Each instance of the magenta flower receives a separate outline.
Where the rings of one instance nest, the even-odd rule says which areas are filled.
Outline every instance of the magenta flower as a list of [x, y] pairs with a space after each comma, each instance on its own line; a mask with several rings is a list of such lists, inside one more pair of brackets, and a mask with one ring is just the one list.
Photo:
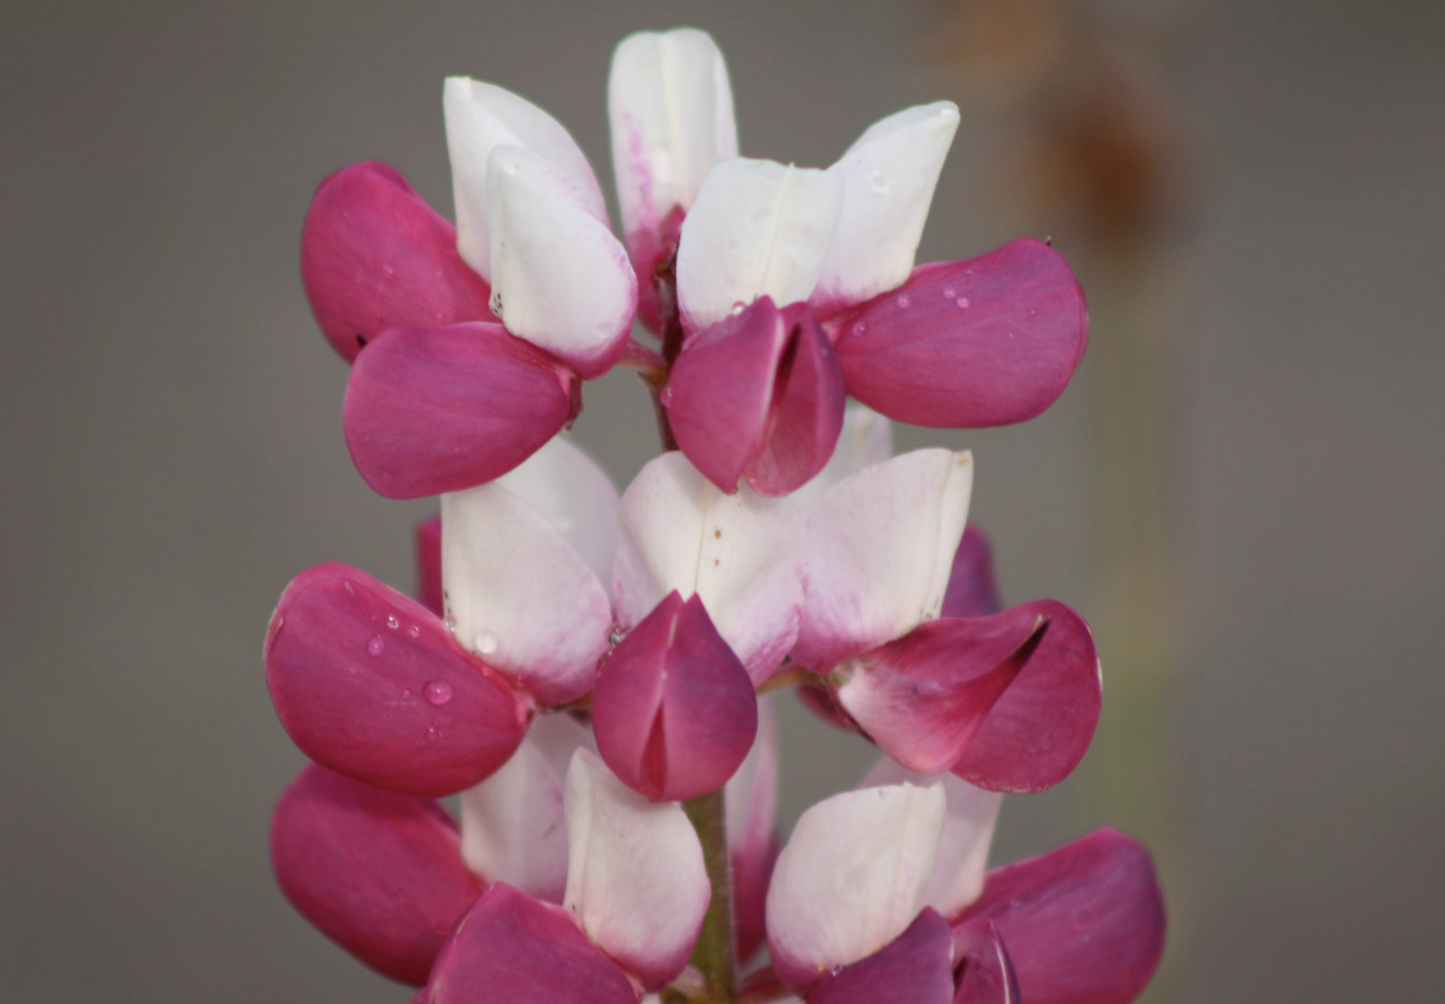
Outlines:
[[[392, 168], [368, 162], [337, 172], [319, 188], [303, 233], [302, 277], [322, 332], [352, 367], [342, 423], [357, 470], [383, 496], [440, 495], [440, 515], [417, 526], [418, 600], [335, 562], [301, 572], [282, 594], [265, 640], [265, 676], [282, 726], [312, 762], [276, 804], [270, 848], [281, 891], [323, 933], [376, 972], [418, 988], [412, 1004], [863, 1003], [884, 1000], [945, 1004], [1127, 1004], [1147, 983], [1163, 948], [1163, 911], [1151, 861], [1133, 840], [1105, 830], [1039, 858], [988, 871], [989, 844], [1004, 792], [1033, 792], [1061, 781], [1083, 757], [1101, 710], [1099, 660], [1086, 622], [1054, 600], [1000, 606], [986, 537], [967, 525], [973, 454], [933, 448], [892, 456], [889, 418], [961, 428], [1024, 420], [1048, 406], [1067, 382], [1084, 348], [1087, 314], [1070, 270], [1048, 246], [1023, 240], [971, 261], [915, 267], [915, 251], [959, 113], [947, 102], [907, 109], [871, 127], [826, 171], [739, 158], [727, 68], [709, 36], [690, 29], [634, 35], [617, 48], [607, 95], [626, 249], [611, 233], [597, 178], [564, 127], [538, 108], [497, 86], [453, 77], [443, 91], [457, 224], [436, 215]], [[769, 691], [787, 687], [886, 754], [861, 787], [817, 802], [782, 845], [774, 829], [779, 741]], [[664, 447], [622, 491], [561, 432], [580, 416], [581, 384], [621, 362], [638, 369], [654, 398]], [[630, 339], [634, 314], [662, 338], [659, 352]], [[458, 795], [457, 819], [434, 799]]]

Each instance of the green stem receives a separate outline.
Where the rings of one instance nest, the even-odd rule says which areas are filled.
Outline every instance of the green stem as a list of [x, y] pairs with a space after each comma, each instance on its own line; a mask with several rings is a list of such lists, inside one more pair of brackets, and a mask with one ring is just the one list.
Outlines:
[[725, 820], [725, 798], [723, 789], [682, 804], [697, 833], [703, 850], [705, 866], [712, 890], [711, 899], [691, 961], [707, 980], [708, 992], [704, 1000], [712, 1004], [729, 1004], [736, 999], [736, 964], [734, 954], [730, 867]]

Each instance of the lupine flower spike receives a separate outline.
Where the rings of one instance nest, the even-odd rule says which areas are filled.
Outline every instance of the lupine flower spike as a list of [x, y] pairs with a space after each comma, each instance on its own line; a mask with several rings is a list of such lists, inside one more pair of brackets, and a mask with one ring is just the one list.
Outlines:
[[[1026, 239], [963, 261], [917, 265], [914, 254], [960, 117], [948, 101], [906, 109], [875, 124], [826, 169], [741, 158], [726, 62], [703, 31], [634, 34], [616, 49], [607, 97], [622, 225], [614, 236], [596, 174], [562, 123], [495, 84], [453, 76], [442, 88], [456, 221], [438, 215], [393, 168], [370, 161], [337, 171], [319, 187], [302, 232], [302, 279], [322, 334], [351, 366], [341, 425], [361, 479], [387, 498], [439, 497], [439, 514], [417, 526], [415, 599], [344, 563], [303, 570], [283, 592], [266, 636], [263, 664], [278, 719], [310, 762], [278, 801], [271, 825], [271, 855], [282, 892], [326, 937], [382, 975], [414, 987], [413, 1004], [606, 1004], [803, 1001], [813, 1004], [1127, 1004], [1145, 987], [1163, 949], [1163, 905], [1147, 851], [1108, 829], [1031, 860], [989, 869], [989, 844], [1004, 792], [1034, 792], [1061, 782], [1084, 756], [1101, 709], [1100, 662], [1086, 621], [1055, 600], [1000, 604], [988, 538], [967, 520], [975, 458], [936, 447], [892, 456], [890, 420], [966, 429], [1031, 419], [1062, 393], [1085, 348], [1088, 312], [1069, 266], [1049, 245]], [[785, 689], [883, 754], [861, 785], [812, 805], [783, 843], [773, 825], [779, 770], [775, 691]], [[639, 368], [656, 405], [664, 450], [622, 489], [564, 433], [580, 417], [584, 384], [620, 363]], [[657, 338], [655, 349], [632, 337], [634, 321]], [[456, 818], [435, 799], [458, 794]]]

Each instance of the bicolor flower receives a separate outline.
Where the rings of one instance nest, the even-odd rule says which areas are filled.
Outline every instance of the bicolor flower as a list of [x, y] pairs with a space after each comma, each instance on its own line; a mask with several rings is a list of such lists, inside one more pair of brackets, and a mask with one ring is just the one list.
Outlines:
[[580, 381], [610, 369], [626, 343], [636, 306], [636, 282], [624, 249], [610, 232], [599, 186], [587, 161], [566, 130], [546, 112], [500, 87], [452, 77], [443, 92], [458, 221], [456, 228], [429, 208], [394, 169], [378, 163], [362, 163], [333, 174], [318, 189], [302, 235], [302, 277], [313, 311], [333, 347], [353, 364], [342, 423], [349, 449], [363, 479], [382, 495], [409, 498], [455, 491], [489, 481], [518, 465], [575, 418], [580, 408]]
[[1022, 1000], [1062, 1004], [1126, 1004], [1144, 988], [1162, 952], [1162, 910], [1157, 883], [1148, 855], [1135, 841], [1104, 830], [1046, 856], [985, 873], [984, 866], [999, 798], [954, 778], [903, 777], [889, 764], [864, 783], [895, 781], [832, 796], [805, 812], [780, 856], [768, 900], [768, 933], [776, 976], [812, 1004], [859, 1004], [884, 998], [928, 1003], [1009, 1004]]
[[[785, 494], [812, 478], [826, 462], [838, 435], [844, 391], [897, 419], [930, 426], [977, 427], [1022, 421], [1043, 411], [1062, 391], [1083, 353], [1088, 319], [1078, 286], [1062, 258], [1040, 241], [1018, 241], [978, 259], [914, 267], [915, 255], [936, 183], [960, 117], [951, 101], [906, 109], [873, 125], [826, 171], [759, 160], [724, 160], [711, 169], [681, 221], [676, 260], [676, 304], [686, 334], [665, 399], [681, 447], [718, 486], [731, 491], [741, 477], [762, 494]], [[669, 95], [676, 102], [716, 103], [715, 92], [690, 89]], [[722, 427], [712, 417], [730, 402], [737, 402], [737, 420]], [[749, 308], [764, 299], [778, 306]]]
[[[951, 770], [980, 786], [1007, 791], [1036, 791], [1058, 782], [1078, 764], [1092, 736], [1101, 702], [1098, 662], [1087, 626], [1071, 609], [1053, 601], [1039, 601], [983, 616], [944, 616], [951, 584], [956, 584], [955, 614], [993, 602], [991, 572], [980, 568], [980, 537], [964, 535], [973, 468], [969, 455], [924, 449], [847, 473], [841, 466], [829, 471], [833, 484], [814, 488], [806, 516], [806, 585], [793, 661], [818, 673], [843, 720], [861, 730], [904, 766], [931, 775]], [[969, 601], [965, 588], [981, 594]]]

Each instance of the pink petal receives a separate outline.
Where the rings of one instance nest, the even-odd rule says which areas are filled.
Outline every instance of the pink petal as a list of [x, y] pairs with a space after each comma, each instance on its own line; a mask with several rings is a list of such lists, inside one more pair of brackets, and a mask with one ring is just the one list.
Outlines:
[[437, 961], [424, 999], [431, 1004], [513, 1004], [544, 1001], [548, 1004], [637, 1004], [638, 994], [622, 971], [585, 938], [566, 910], [537, 901], [500, 882], [490, 887], [459, 925]]
[[752, 747], [758, 724], [757, 699], [745, 668], [718, 634], [697, 595], [686, 601], [674, 590], [619, 643], [606, 662], [594, 690], [593, 721], [599, 753], [621, 780], [654, 801], [684, 801], [718, 790], [735, 773]]
[[1002, 608], [995, 581], [991, 544], [985, 533], [974, 524], [968, 524], [954, 559], [942, 609], [942, 616], [956, 618], [983, 617], [996, 613]]
[[1088, 625], [1075, 611], [1055, 601], [1041, 600], [1005, 611], [995, 617], [1022, 616], [1014, 611], [1025, 611], [1043, 618], [1048, 624], [1016, 678], [993, 707], [952, 771], [979, 787], [1008, 792], [1037, 792], [1058, 783], [1072, 771], [1089, 747], [1102, 707], [1102, 687], [1097, 653]]
[[806, 305], [794, 305], [783, 312], [791, 335], [787, 351], [780, 364], [769, 427], [759, 450], [745, 472], [749, 485], [762, 496], [786, 495], [810, 480], [825, 467], [833, 453], [843, 425], [845, 397], [841, 367], [829, 340]]
[[318, 323], [335, 350], [350, 362], [380, 331], [397, 326], [438, 326], [494, 319], [487, 306], [491, 289], [456, 253], [454, 225], [433, 211], [396, 170], [380, 162], [363, 162], [333, 173], [318, 187], [303, 228], [301, 258], [302, 281]]
[[1164, 945], [1165, 919], [1161, 894], [1148, 852], [1139, 843], [1113, 830], [1102, 830], [1051, 853], [991, 871], [982, 899], [952, 921], [957, 943], [966, 948], [977, 926], [991, 920], [1005, 944], [1017, 973], [1020, 998], [1034, 1004], [1126, 1004], [1142, 992], [1156, 968]]
[[607, 651], [612, 621], [609, 597], [585, 559], [545, 516], [497, 482], [443, 496], [443, 576], [446, 606], [459, 645], [520, 683], [544, 705], [557, 706], [577, 700], [593, 688], [599, 658]]
[[692, 204], [706, 174], [714, 164], [737, 156], [736, 126], [726, 64], [712, 39], [705, 32], [684, 28], [662, 33], [641, 32], [624, 39], [614, 53], [609, 80], [608, 102], [612, 149], [622, 223], [637, 276], [642, 320], [655, 331], [660, 329], [652, 277], [668, 239], [676, 237], [675, 223]]
[[830, 972], [875, 953], [904, 931], [918, 914], [919, 898], [933, 865], [945, 811], [945, 796], [941, 786], [896, 785], [841, 793], [820, 802], [803, 813], [777, 862], [767, 901], [767, 930], [774, 968], [787, 985], [803, 994]]
[[936, 617], [941, 607], [953, 556], [963, 532], [973, 477], [972, 455], [927, 448], [899, 456], [850, 476], [825, 491], [807, 510], [805, 601], [792, 659], [802, 665], [825, 673], [844, 659], [905, 635], [921, 622]]
[[844, 180], [843, 208], [836, 234], [811, 302], [822, 313], [830, 313], [895, 288], [908, 278], [942, 166], [960, 120], [957, 106], [945, 101], [903, 110], [872, 125], [828, 171]]
[[1062, 393], [1081, 358], [1087, 339], [1087, 311], [1081, 289], [1063, 258], [1040, 241], [1020, 239], [976, 259], [920, 266], [905, 284], [840, 318], [837, 348], [850, 394], [893, 419], [930, 427], [973, 428], [1021, 422], [1040, 414]]
[[733, 910], [736, 950], [739, 960], [746, 961], [762, 946], [765, 936], [765, 907], [767, 891], [775, 863], [781, 848], [774, 829], [778, 781], [778, 734], [776, 716], [771, 697], [763, 694], [758, 700], [758, 737], [742, 765], [727, 783], [725, 804], [727, 836], [733, 879]]
[[567, 776], [566, 813], [570, 851], [565, 904], [577, 915], [588, 938], [637, 977], [646, 990], [658, 990], [681, 972], [697, 940], [711, 893], [698, 836], [679, 804], [652, 803], [620, 782], [594, 754], [578, 749]]
[[347, 390], [343, 420], [347, 444], [360, 474], [376, 492], [390, 498], [415, 498], [463, 489], [492, 480], [517, 466], [558, 432], [577, 412], [575, 377], [543, 352], [509, 334], [499, 325], [470, 324], [441, 328], [398, 328], [382, 333], [356, 362]]
[[905, 931], [879, 951], [846, 967], [821, 983], [807, 995], [808, 1004], [876, 1004], [881, 1001], [905, 1001], [909, 1004], [951, 1004], [954, 992], [952, 946], [948, 923], [934, 910], [925, 908]]
[[590, 732], [566, 714], [543, 714], [533, 722], [526, 739], [508, 762], [484, 781], [461, 794], [461, 852], [469, 868], [490, 881], [501, 881], [540, 900], [561, 904], [565, 892], [568, 852], [563, 780], [573, 752], [591, 745]]
[[272, 618], [265, 647], [267, 681], [279, 719], [297, 746], [314, 760], [351, 777], [398, 793], [429, 796], [448, 795], [478, 782], [506, 762], [523, 737], [528, 712], [504, 680], [459, 652], [442, 624], [421, 605], [352, 567], [332, 562], [299, 574], [285, 591]]
[[460, 860], [456, 827], [436, 803], [385, 792], [313, 765], [306, 767], [277, 803], [271, 825], [271, 858], [279, 886], [296, 909], [326, 935], [364, 963], [388, 977], [417, 986], [423, 984], [450, 930], [482, 892], [482, 885]]
[[993, 618], [927, 621], [901, 639], [864, 654], [843, 669], [849, 676], [837, 691], [840, 704], [879, 746], [908, 769], [931, 775], [948, 771], [968, 746], [993, 707], [1033, 655], [1047, 626], [1043, 615], [1022, 607]]
[[677, 442], [694, 466], [724, 492], [734, 492], [745, 468], [760, 449], [769, 429], [779, 365], [792, 340], [784, 315], [768, 297], [761, 297], [745, 310], [727, 317], [689, 339], [675, 362], [662, 399]]
[[493, 151], [488, 171], [492, 293], [489, 305], [511, 333], [563, 359], [583, 378], [599, 377], [617, 360], [630, 333], [637, 302], [637, 281], [624, 249], [602, 220], [589, 213], [584, 197], [561, 170], [541, 156], [516, 146], [500, 146]]
[[441, 518], [439, 514], [417, 522], [414, 537], [418, 578], [417, 599], [438, 617], [444, 616], [441, 573]]
[[605, 226], [607, 218], [602, 192], [584, 155], [566, 129], [546, 111], [502, 87], [462, 77], [450, 77], [444, 84], [443, 106], [458, 225], [457, 242], [461, 257], [483, 276], [492, 277], [490, 223], [489, 161], [494, 148], [505, 145], [522, 147], [552, 163], [565, 174], [579, 194], [586, 211]]
[[[938, 850], [921, 902], [945, 915], [952, 915], [978, 898], [983, 888], [988, 853], [1002, 799], [1002, 794], [980, 789], [953, 775], [945, 774], [938, 778], [946, 793], [946, 812]], [[908, 770], [884, 755], [859, 786], [870, 787], [901, 783], [924, 784], [933, 779]]]
[[962, 969], [952, 1004], [1020, 1004], [1022, 998], [1019, 988], [1017, 974], [1005, 945], [992, 921], [966, 925], [955, 932], [955, 951]]
[[1101, 696], [1095, 652], [1086, 625], [1070, 609], [1052, 601], [1039, 601], [984, 618], [935, 620], [924, 624], [903, 639], [860, 656], [838, 693], [841, 704], [865, 732], [890, 755], [912, 770], [931, 775], [951, 770], [980, 787], [1008, 791], [1038, 791], [1062, 780], [1081, 759], [1097, 723]]
[[799, 570], [802, 556], [799, 512], [788, 498], [764, 499], [744, 488], [733, 495], [724, 494], [700, 474], [680, 452], [674, 451], [649, 461], [624, 493], [621, 508], [621, 532], [613, 580], [617, 619], [624, 629], [638, 623], [671, 591], [700, 596], [720, 634], [743, 662], [756, 685], [774, 673], [795, 640], [802, 592]]

